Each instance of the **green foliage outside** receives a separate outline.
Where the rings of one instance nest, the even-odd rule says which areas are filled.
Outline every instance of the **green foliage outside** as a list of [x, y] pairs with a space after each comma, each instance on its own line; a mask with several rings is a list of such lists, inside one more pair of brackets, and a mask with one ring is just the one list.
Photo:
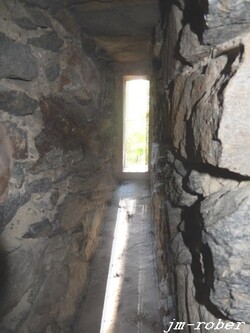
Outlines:
[[126, 138], [125, 146], [126, 156], [125, 164], [125, 168], [130, 168], [134, 167], [138, 168], [143, 167], [141, 168], [146, 168], [148, 164], [148, 124], [146, 124], [147, 120], [145, 122], [145, 120], [141, 122], [141, 126], [138, 126], [138, 123], [136, 124], [137, 126], [131, 126], [129, 133]]

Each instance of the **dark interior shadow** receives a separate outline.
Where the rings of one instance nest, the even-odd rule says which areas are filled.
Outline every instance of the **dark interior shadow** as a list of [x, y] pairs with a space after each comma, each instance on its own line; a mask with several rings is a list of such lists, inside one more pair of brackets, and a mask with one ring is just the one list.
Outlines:
[[194, 277], [193, 281], [195, 288], [196, 293], [195, 294], [196, 301], [200, 304], [204, 305], [210, 313], [212, 313], [216, 318], [227, 319], [210, 300], [210, 294], [213, 289], [214, 281], [214, 266], [212, 253], [210, 248], [208, 244], [203, 242], [202, 238], [203, 224], [203, 220], [202, 216], [200, 212], [200, 203], [198, 200], [194, 205], [185, 209], [182, 216], [184, 223], [184, 230], [182, 233], [183, 239], [185, 244], [189, 249], [191, 253], [192, 257], [191, 269]]

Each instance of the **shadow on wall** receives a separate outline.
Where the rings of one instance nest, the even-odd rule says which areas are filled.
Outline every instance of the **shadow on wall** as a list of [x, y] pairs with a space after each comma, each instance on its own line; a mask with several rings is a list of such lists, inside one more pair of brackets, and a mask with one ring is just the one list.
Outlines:
[[[7, 199], [8, 193], [8, 185], [11, 173], [12, 165], [13, 164], [12, 159], [13, 152], [11, 144], [7, 136], [6, 130], [4, 126], [0, 123], [0, 205], [3, 205]], [[2, 313], [1, 300], [3, 300], [5, 296], [7, 288], [6, 289], [7, 283], [7, 266], [6, 255], [4, 251], [3, 247], [0, 241], [0, 293], [1, 297], [0, 302], [0, 316]], [[0, 224], [4, 222], [0, 215]]]
[[196, 292], [195, 297], [198, 303], [203, 305], [217, 318], [226, 319], [226, 317], [211, 303], [210, 298], [210, 293], [213, 288], [214, 280], [214, 266], [212, 254], [208, 244], [203, 242], [202, 236], [203, 226], [203, 221], [202, 216], [200, 212], [200, 203], [198, 200], [194, 205], [190, 207], [186, 207], [182, 215], [184, 223], [184, 231], [182, 232], [183, 238], [185, 244], [189, 249], [192, 256], [192, 262], [191, 267], [194, 278], [193, 280]]

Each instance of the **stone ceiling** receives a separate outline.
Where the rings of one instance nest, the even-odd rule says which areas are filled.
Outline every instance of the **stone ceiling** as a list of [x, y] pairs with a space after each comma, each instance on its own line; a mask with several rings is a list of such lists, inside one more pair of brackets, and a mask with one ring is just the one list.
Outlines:
[[101, 47], [116, 61], [122, 63], [135, 62], [149, 60], [151, 55], [151, 49], [152, 31], [159, 18], [159, 9], [158, 0], [101, 0], [97, 1], [93, 0], [69, 0], [69, 8], [83, 29], [87, 29], [90, 33], [94, 35], [97, 43]]

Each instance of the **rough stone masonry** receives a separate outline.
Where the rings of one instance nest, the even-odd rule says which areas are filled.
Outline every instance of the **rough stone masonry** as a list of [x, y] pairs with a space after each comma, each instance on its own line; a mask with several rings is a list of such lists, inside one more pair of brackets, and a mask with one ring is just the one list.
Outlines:
[[97, 234], [113, 188], [112, 167], [114, 146], [114, 118], [113, 103], [114, 77], [111, 63], [96, 49], [94, 41], [82, 31], [68, 12], [60, 6], [61, 1], [32, 1], [0, 0], [0, 7], [0, 162], [0, 227], [1, 231], [0, 246], [0, 333], [8, 333], [62, 333], [72, 332], [71, 327], [77, 317], [79, 306], [84, 296], [88, 278], [89, 264], [95, 250]]
[[[248, 332], [250, 328], [250, 222], [250, 131], [249, 75], [250, 71], [250, 10], [250, 2], [242, 0], [234, 1], [214, 0], [202, 1], [179, 0], [166, 2], [162, 1], [162, 19], [155, 32], [153, 93], [154, 103], [154, 139], [152, 168], [153, 172], [152, 179], [154, 184], [153, 199], [154, 219], [157, 231], [159, 273], [161, 277], [162, 310], [166, 329], [173, 318], [185, 323], [210, 322], [217, 322], [219, 318], [227, 322], [246, 322], [239, 327], [239, 332]], [[182, 332], [194, 332], [193, 326], [186, 326]], [[235, 331], [221, 328], [220, 332], [228, 332]], [[200, 328], [202, 333], [207, 331], [203, 324]]]

